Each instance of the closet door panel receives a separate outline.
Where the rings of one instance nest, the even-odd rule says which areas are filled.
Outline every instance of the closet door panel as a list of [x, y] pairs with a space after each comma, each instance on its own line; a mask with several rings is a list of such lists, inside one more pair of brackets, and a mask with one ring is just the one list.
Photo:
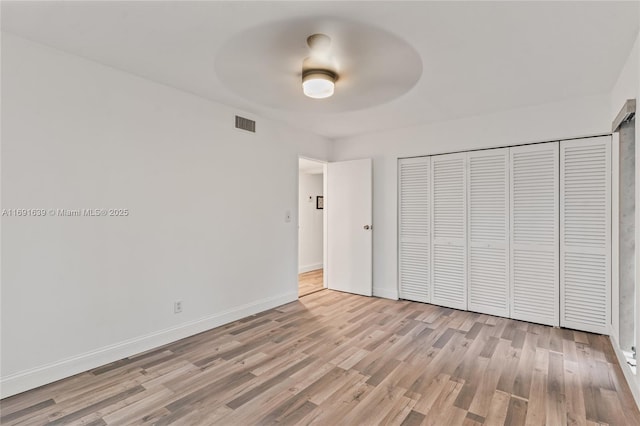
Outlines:
[[484, 151], [470, 152], [467, 159], [468, 167], [467, 175], [468, 212], [468, 308], [473, 311], [505, 317], [509, 317], [509, 199], [508, 172], [509, 150], [505, 148]]
[[601, 137], [560, 142], [561, 182], [561, 243], [560, 248], [561, 326], [587, 331], [606, 334], [610, 320], [611, 207], [610, 137]]
[[430, 302], [430, 222], [430, 157], [425, 157], [410, 159], [401, 159], [398, 164], [399, 182], [399, 288], [401, 299], [423, 302]]
[[510, 148], [510, 306], [511, 318], [555, 326], [559, 325], [559, 145], [555, 142]]
[[432, 288], [431, 303], [463, 310], [467, 310], [466, 253], [466, 229], [467, 225], [466, 204], [466, 180], [465, 171], [467, 153], [440, 155], [431, 157], [431, 230], [432, 234], [431, 255], [431, 284]]

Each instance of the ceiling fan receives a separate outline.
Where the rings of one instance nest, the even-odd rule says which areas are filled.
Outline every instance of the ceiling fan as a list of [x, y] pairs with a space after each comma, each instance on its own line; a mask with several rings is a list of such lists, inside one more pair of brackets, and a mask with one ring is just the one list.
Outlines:
[[335, 61], [331, 54], [331, 41], [330, 37], [324, 34], [319, 33], [310, 35], [307, 39], [307, 44], [310, 50], [310, 56], [304, 59], [302, 69], [302, 77], [303, 93], [310, 98], [319, 99], [327, 98], [333, 95], [335, 90], [335, 83], [338, 79], [337, 68]]
[[385, 30], [355, 21], [332, 17], [303, 17], [294, 19], [270, 22], [243, 30], [227, 41], [221, 46], [215, 57], [216, 74], [221, 83], [235, 94], [248, 101], [268, 108], [293, 111], [302, 114], [331, 114], [372, 108], [397, 98], [411, 89], [421, 77], [422, 63], [420, 56], [410, 44]]

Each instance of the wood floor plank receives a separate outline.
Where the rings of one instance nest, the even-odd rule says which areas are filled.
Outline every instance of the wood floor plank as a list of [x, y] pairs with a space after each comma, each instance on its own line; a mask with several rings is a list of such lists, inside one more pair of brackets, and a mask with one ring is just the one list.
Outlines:
[[599, 396], [596, 401], [599, 418], [604, 422], [611, 425], [620, 425], [627, 424], [627, 420], [619, 400], [614, 391], [603, 389], [599, 389]]
[[426, 423], [428, 425], [448, 425], [461, 424], [466, 416], [466, 410], [456, 407], [454, 403], [463, 387], [463, 383], [453, 380], [448, 380], [447, 382], [427, 414]]
[[[513, 384], [512, 393], [522, 398], [528, 399], [531, 386], [532, 375], [531, 372], [534, 368], [536, 352], [536, 346], [537, 336], [529, 333], [525, 333], [525, 337], [522, 338], [522, 342], [517, 345], [521, 348], [520, 359]], [[518, 333], [522, 333], [520, 330]]]
[[257, 396], [261, 394], [290, 376], [296, 372], [310, 364], [313, 360], [312, 358], [308, 357], [296, 363], [275, 376], [261, 383], [252, 389], [232, 400], [227, 403], [227, 405], [234, 410], [250, 401]]
[[307, 424], [322, 425], [345, 424], [343, 420], [372, 390], [373, 386], [366, 384], [366, 376], [361, 376], [353, 374], [350, 381], [345, 383], [339, 388], [319, 406], [319, 408], [313, 411], [306, 417], [300, 421], [300, 424]]
[[84, 424], [105, 425], [317, 424], [470, 425], [640, 424], [640, 415], [607, 337], [424, 304], [363, 297], [324, 289], [282, 306], [25, 393], [0, 401], [0, 425]]
[[585, 425], [587, 420], [584, 395], [579, 370], [579, 366], [577, 361], [572, 361], [564, 360], [564, 380], [566, 384], [574, 384], [573, 386], [565, 385], [566, 394], [567, 424], [576, 425]]
[[415, 411], [411, 410], [407, 416], [403, 421], [401, 425], [402, 426], [417, 426], [421, 425], [425, 418], [425, 415]]
[[485, 421], [485, 425], [492, 426], [504, 425], [506, 420], [510, 402], [510, 394], [503, 392], [499, 390], [496, 390], [493, 395], [489, 409], [489, 411]]
[[548, 361], [548, 353], [543, 350], [538, 350], [535, 355], [535, 368], [532, 374], [530, 382], [530, 388], [527, 393], [528, 401], [527, 411], [525, 421], [525, 425], [530, 426], [543, 426], [547, 424], [546, 419], [546, 408], [547, 400], [546, 396], [547, 388], [547, 370], [545, 367]]
[[566, 412], [565, 391], [563, 357], [561, 353], [551, 352], [549, 354], [546, 397], [547, 395], [546, 406], [546, 414], [547, 422], [551, 424], [564, 424], [566, 421]]
[[99, 401], [51, 421], [46, 424], [48, 426], [64, 425], [74, 420], [81, 418], [90, 413], [98, 410], [103, 407], [106, 407], [118, 401], [136, 393], [144, 391], [144, 387], [139, 385], [138, 386], [124, 390], [124, 391], [105, 399]]
[[29, 415], [37, 412], [52, 405], [55, 405], [55, 401], [52, 399], [47, 399], [49, 400], [42, 401], [36, 404], [29, 406], [23, 408], [12, 412], [3, 412], [0, 418], [0, 423], [6, 423]]
[[346, 416], [342, 419], [343, 424], [374, 424], [381, 419], [401, 401], [405, 390], [397, 387], [377, 386], [370, 385], [372, 390], [354, 406]]
[[[486, 369], [483, 377], [479, 385], [474, 398], [468, 410], [475, 414], [487, 418], [492, 400], [493, 399], [504, 363], [504, 361], [510, 348], [510, 342], [505, 340], [499, 340], [499, 342], [495, 347], [494, 351], [495, 355], [490, 358], [490, 362]], [[493, 339], [494, 337], [489, 338]]]
[[381, 424], [392, 426], [398, 426], [402, 425], [408, 416], [416, 402], [415, 400], [408, 398], [402, 395], [397, 401], [394, 407], [386, 411], [386, 415], [378, 422]]
[[319, 269], [299, 274], [298, 276], [299, 288], [299, 298], [313, 293], [319, 291], [323, 289], [323, 269]]
[[150, 406], [164, 406], [171, 398], [174, 394], [170, 390], [163, 387], [159, 387], [158, 391], [149, 396], [131, 403], [122, 408], [109, 413], [102, 413], [102, 418], [106, 424], [129, 424], [138, 419], [143, 417], [148, 411]]
[[[528, 407], [528, 403], [526, 400], [513, 396], [510, 399], [506, 417], [505, 424], [510, 425], [520, 425], [525, 423]], [[555, 425], [560, 425], [564, 423], [549, 423]]]

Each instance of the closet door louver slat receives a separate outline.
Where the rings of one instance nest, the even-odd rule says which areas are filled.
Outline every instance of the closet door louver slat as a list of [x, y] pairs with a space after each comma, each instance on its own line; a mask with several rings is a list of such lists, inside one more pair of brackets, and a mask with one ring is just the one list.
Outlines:
[[563, 141], [560, 146], [561, 182], [561, 219], [560, 223], [561, 239], [560, 252], [561, 326], [593, 332], [607, 334], [610, 319], [611, 207], [610, 137], [600, 137], [583, 140]]
[[429, 189], [430, 169], [430, 157], [411, 159], [401, 159], [398, 164], [399, 183], [399, 284], [400, 298], [420, 302], [430, 302], [430, 203]]
[[468, 308], [473, 311], [505, 317], [509, 316], [509, 245], [508, 226], [509, 222], [508, 149], [494, 149], [485, 151], [469, 152], [468, 157], [468, 182], [467, 186], [469, 211], [468, 284]]
[[510, 148], [510, 291], [510, 318], [556, 326], [559, 325], [559, 181], [559, 163], [558, 142]]
[[431, 299], [432, 303], [453, 308], [467, 310], [466, 253], [466, 230], [467, 226], [466, 201], [466, 184], [465, 167], [466, 153], [433, 156], [431, 160], [431, 202], [432, 208], [431, 225], [431, 286], [432, 290]]

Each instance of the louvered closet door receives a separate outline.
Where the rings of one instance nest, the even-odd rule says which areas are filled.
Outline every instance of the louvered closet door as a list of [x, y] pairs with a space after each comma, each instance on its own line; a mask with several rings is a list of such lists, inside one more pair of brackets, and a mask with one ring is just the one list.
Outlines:
[[559, 326], [559, 161], [558, 142], [510, 148], [510, 272], [511, 298], [510, 309], [512, 318], [555, 326]]
[[400, 298], [410, 300], [430, 303], [430, 270], [429, 266], [430, 262], [430, 201], [429, 197], [430, 157], [421, 158], [407, 159], [399, 159], [399, 280]]
[[610, 288], [611, 218], [610, 137], [600, 137], [578, 140], [561, 142], [561, 244], [560, 248], [561, 310], [561, 326], [599, 333], [608, 333], [607, 325], [610, 321]]
[[468, 310], [494, 315], [509, 317], [509, 237], [508, 233], [509, 221], [509, 202], [508, 169], [509, 151], [505, 148], [468, 153], [468, 212], [469, 217], [468, 278]]
[[465, 165], [466, 153], [455, 154], [439, 155], [431, 157], [432, 212], [431, 223], [432, 240], [431, 251], [431, 285], [432, 291], [431, 302], [438, 305], [467, 310], [466, 255], [466, 188]]

